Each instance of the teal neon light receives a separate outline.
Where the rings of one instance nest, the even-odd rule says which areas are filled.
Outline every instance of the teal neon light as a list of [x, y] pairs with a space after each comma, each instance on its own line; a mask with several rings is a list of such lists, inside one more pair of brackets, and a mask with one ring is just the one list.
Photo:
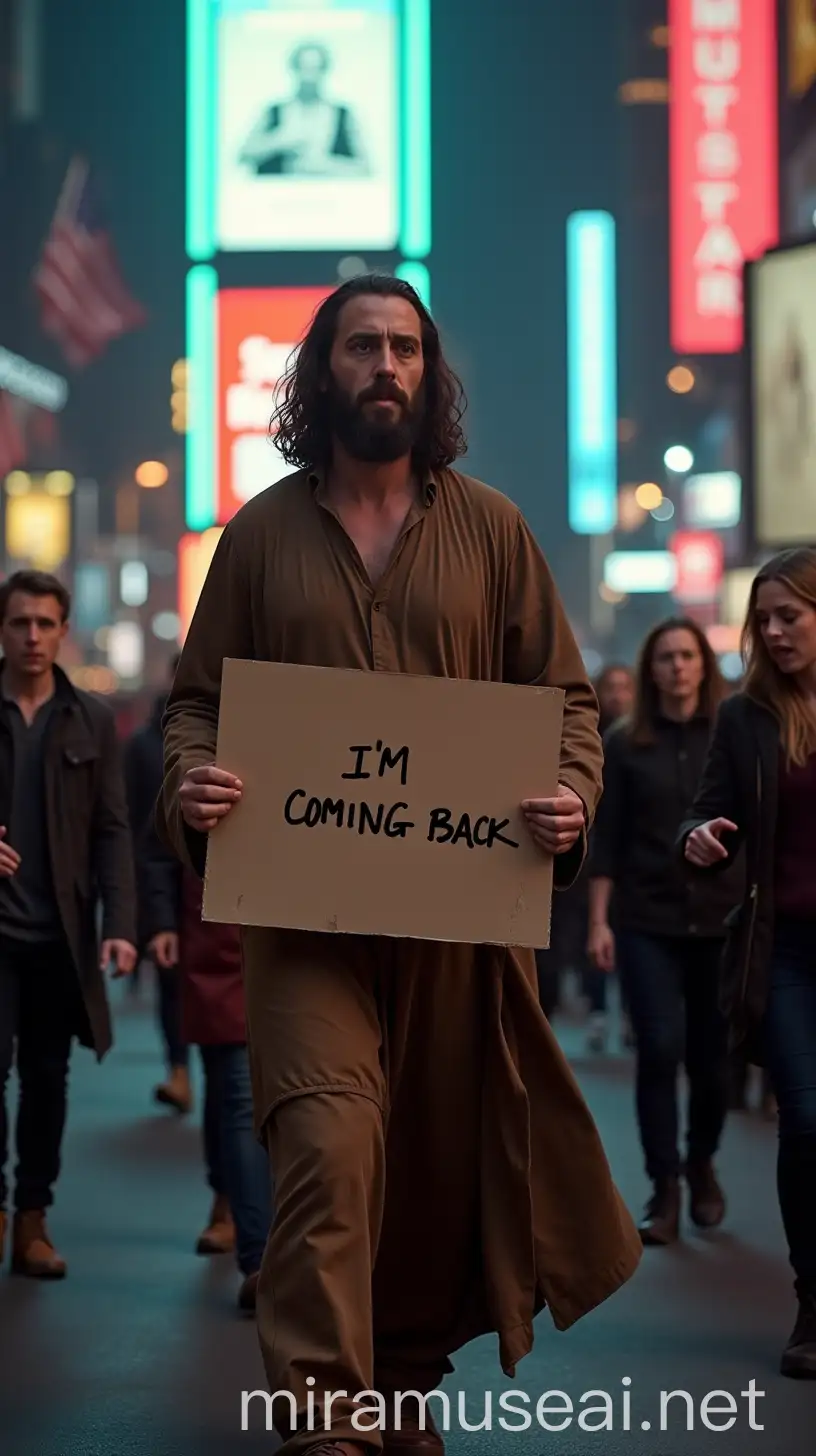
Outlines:
[[204, 531], [215, 524], [217, 514], [215, 457], [217, 408], [216, 399], [216, 320], [217, 276], [213, 267], [198, 265], [189, 270], [186, 284], [188, 381], [188, 430], [186, 442], [186, 520], [189, 531]]
[[214, 0], [187, 0], [187, 102], [186, 245], [188, 257], [195, 262], [207, 262], [215, 252], [214, 225], [214, 184], [217, 149], [216, 140], [217, 92]]
[[432, 130], [431, 107], [431, 0], [404, 0], [403, 43], [403, 91], [402, 134], [403, 165], [401, 251], [407, 259], [425, 258], [431, 250], [432, 234]]
[[616, 312], [616, 243], [614, 218], [603, 212], [584, 212], [571, 215], [567, 223], [568, 410], [569, 526], [576, 534], [603, 535], [613, 531], [617, 523], [617, 335]]
[[396, 276], [406, 282], [414, 288], [426, 308], [430, 311], [431, 307], [430, 296], [431, 292], [429, 271], [425, 264], [417, 262], [405, 262], [396, 269]]

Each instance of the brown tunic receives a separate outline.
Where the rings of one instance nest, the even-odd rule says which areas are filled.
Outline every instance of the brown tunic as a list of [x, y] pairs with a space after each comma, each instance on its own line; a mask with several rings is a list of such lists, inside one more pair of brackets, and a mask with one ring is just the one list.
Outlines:
[[[284, 1108], [316, 1101], [324, 1092], [357, 1093], [380, 1111], [387, 1128], [387, 1192], [376, 1247], [374, 1334], [388, 1310], [384, 1342], [399, 1343], [393, 1327], [448, 1353], [482, 1332], [497, 1331], [505, 1373], [532, 1347], [532, 1318], [546, 1303], [557, 1327], [564, 1329], [618, 1289], [633, 1273], [642, 1254], [639, 1236], [614, 1186], [595, 1127], [575, 1080], [537, 1003], [534, 955], [513, 949], [366, 941], [297, 932], [245, 930], [244, 947], [249, 1037], [259, 1131]], [[559, 687], [566, 693], [560, 779], [582, 798], [591, 824], [601, 789], [602, 761], [597, 704], [546, 562], [518, 509], [503, 495], [455, 471], [429, 479], [422, 502], [410, 513], [386, 573], [374, 588], [337, 516], [323, 503], [320, 479], [303, 471], [245, 505], [223, 532], [183, 652], [165, 722], [165, 783], [159, 807], [159, 826], [184, 859], [203, 871], [205, 841], [182, 824], [177, 792], [187, 770], [215, 759], [222, 659], [232, 657]], [[554, 862], [559, 887], [575, 880], [585, 845]], [[285, 1267], [283, 1242], [274, 1256]]]

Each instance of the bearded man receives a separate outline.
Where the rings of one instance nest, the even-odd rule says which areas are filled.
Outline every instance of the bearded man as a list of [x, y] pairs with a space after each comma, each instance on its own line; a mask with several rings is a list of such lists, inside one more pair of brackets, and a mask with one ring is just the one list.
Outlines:
[[[624, 1285], [641, 1258], [641, 1242], [615, 1188], [594, 1123], [538, 1003], [533, 951], [252, 928], [242, 933], [257, 1132], [269, 1148], [277, 1206], [258, 1289], [258, 1329], [270, 1388], [290, 1397], [274, 1404], [284, 1452], [328, 1456], [442, 1452], [442, 1436], [407, 1407], [395, 1420], [395, 1391], [429, 1394], [452, 1369], [450, 1355], [478, 1335], [496, 1331], [505, 1374], [533, 1347], [533, 1317], [546, 1306], [557, 1329], [565, 1329]], [[523, 812], [541, 852], [555, 856], [555, 884], [565, 888], [577, 876], [602, 784], [597, 704], [546, 562], [515, 504], [452, 467], [463, 452], [461, 388], [443, 359], [437, 328], [414, 290], [394, 278], [366, 277], [347, 282], [322, 304], [290, 370], [275, 422], [278, 448], [298, 471], [241, 508], [222, 534], [182, 655], [165, 719], [165, 780], [158, 813], [164, 834], [190, 866], [203, 873], [207, 840], [241, 796], [241, 783], [215, 765], [222, 660], [226, 657], [557, 687], [566, 693], [558, 796], [541, 800], [533, 783]], [[383, 1422], [355, 1398], [372, 1389], [382, 1397]]]

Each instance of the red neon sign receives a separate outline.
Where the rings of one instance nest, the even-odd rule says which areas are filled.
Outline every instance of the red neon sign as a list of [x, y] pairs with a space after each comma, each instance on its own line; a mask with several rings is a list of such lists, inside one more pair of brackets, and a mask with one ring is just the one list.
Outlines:
[[677, 577], [673, 593], [676, 601], [690, 605], [708, 603], [716, 598], [722, 581], [724, 564], [724, 547], [722, 539], [713, 532], [677, 532], [669, 541], [669, 547], [677, 562]]
[[742, 266], [745, 261], [755, 259], [779, 241], [776, 0], [669, 0], [670, 62], [671, 337], [674, 350], [682, 354], [731, 353], [741, 349], [743, 338]]
[[268, 436], [279, 383], [291, 355], [308, 328], [314, 312], [331, 289], [299, 288], [223, 289], [218, 296], [218, 524], [225, 525], [245, 502], [294, 468], [283, 463]]

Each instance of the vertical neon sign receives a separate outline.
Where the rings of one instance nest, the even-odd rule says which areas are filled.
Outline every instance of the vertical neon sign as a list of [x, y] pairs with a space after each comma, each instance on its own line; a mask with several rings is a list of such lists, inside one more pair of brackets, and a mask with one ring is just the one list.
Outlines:
[[670, 0], [668, 18], [672, 41], [669, 72], [670, 98], [671, 334], [673, 348], [680, 354], [732, 353], [741, 348], [743, 337], [742, 271], [745, 260], [752, 260], [777, 243], [779, 231], [776, 0]]
[[582, 212], [571, 215], [567, 227], [568, 460], [569, 482], [568, 514], [570, 527], [576, 534], [601, 535], [613, 531], [617, 522], [617, 341], [616, 318], [616, 233], [614, 219], [605, 212]]

